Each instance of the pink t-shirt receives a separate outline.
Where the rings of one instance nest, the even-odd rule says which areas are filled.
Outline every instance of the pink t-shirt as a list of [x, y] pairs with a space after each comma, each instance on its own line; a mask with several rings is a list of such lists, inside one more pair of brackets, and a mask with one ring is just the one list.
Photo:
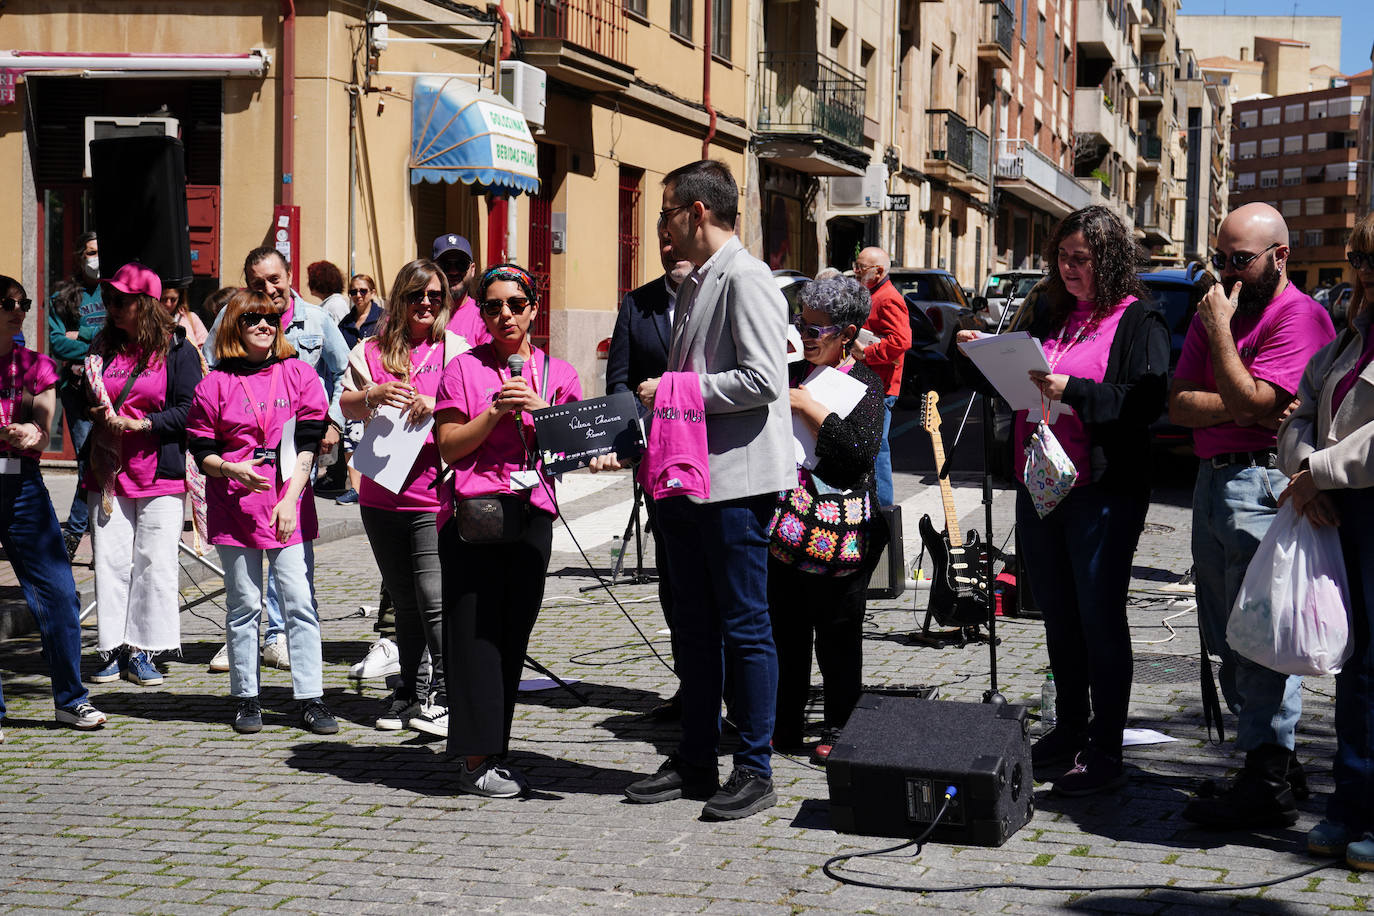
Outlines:
[[[35, 395], [47, 390], [57, 383], [59, 376], [56, 364], [51, 357], [15, 344], [9, 356], [0, 357], [0, 425], [6, 425], [19, 421], [26, 422], [30, 419], [18, 416], [24, 392]], [[31, 449], [17, 453], [5, 447], [0, 453], [0, 457], [24, 457], [38, 459], [41, 452]]]
[[[1094, 327], [1087, 326], [1096, 303], [1079, 300], [1058, 336], [1041, 342], [1052, 374], [1062, 374], [1100, 383], [1104, 378], [1116, 330], [1127, 307], [1137, 300], [1129, 295]], [[1075, 487], [1091, 483], [1091, 435], [1078, 414], [1061, 413], [1049, 426], [1078, 471]], [[1024, 443], [1043, 416], [1020, 410], [1016, 415], [1013, 443]], [[1018, 481], [1024, 482], [1024, 461], [1018, 456], [1013, 462]]]
[[[121, 467], [114, 480], [114, 492], [125, 498], [141, 498], [185, 493], [186, 478], [157, 478], [158, 453], [162, 443], [160, 437], [152, 432], [136, 431], [123, 434], [120, 441]], [[154, 366], [151, 361], [137, 377], [118, 411], [119, 415], [138, 420], [165, 409], [167, 386], [167, 365], [164, 357]], [[119, 397], [140, 359], [139, 354], [121, 353], [105, 361], [103, 375], [104, 385], [112, 401]], [[99, 492], [101, 488], [93, 470], [88, 468], [83, 486], [90, 492]]]
[[[1291, 282], [1258, 316], [1233, 316], [1231, 327], [1242, 363], [1255, 379], [1267, 381], [1289, 394], [1297, 393], [1307, 363], [1313, 355], [1335, 337], [1334, 328], [1325, 310]], [[1229, 421], [1218, 425], [1193, 429], [1195, 453], [1204, 459], [1231, 452], [1259, 451], [1276, 447], [1276, 431], [1262, 426], [1242, 426]], [[1197, 385], [1209, 392], [1217, 391], [1210, 350], [1205, 329], [1199, 317], [1193, 316], [1175, 372], [1175, 379]]]
[[[197, 387], [187, 423], [188, 438], [215, 439], [225, 461], [252, 460], [256, 448], [264, 446], [275, 454], [280, 443], [283, 424], [293, 416], [299, 421], [324, 421], [327, 407], [316, 370], [295, 358], [281, 361], [265, 370], [241, 376], [218, 369], [210, 373]], [[270, 525], [271, 512], [288, 488], [274, 463], [256, 466], [272, 483], [265, 491], [255, 493], [232, 479], [206, 475], [209, 539], [212, 544], [269, 550], [317, 538], [317, 523], [312, 489], [308, 482], [299, 500], [297, 530], [284, 542], [278, 541]]]
[[464, 338], [471, 348], [491, 341], [491, 336], [484, 323], [479, 306], [470, 296], [465, 296], [462, 303], [452, 314], [446, 329]]
[[[393, 493], [366, 476], [362, 477], [359, 493], [359, 504], [372, 508], [412, 512], [437, 512], [439, 508], [438, 492], [433, 486], [439, 462], [438, 450], [432, 430], [422, 447], [400, 494]], [[421, 395], [436, 397], [443, 372], [444, 340], [436, 342], [423, 342], [411, 348], [411, 383]], [[371, 377], [376, 385], [400, 379], [385, 369], [376, 338], [365, 341], [364, 351]]]
[[[531, 467], [526, 455], [537, 456], [533, 424], [529, 414], [525, 413], [517, 420], [513, 414], [503, 417], [482, 445], [453, 464], [453, 487], [446, 483], [439, 488], [440, 508], [436, 524], [441, 528], [452, 515], [452, 500], [454, 493], [460, 498], [499, 493], [527, 493], [533, 506], [553, 515], [557, 515], [552, 478], [541, 473], [543, 483], [527, 490], [512, 490], [511, 472]], [[455, 409], [468, 418], [475, 417], [490, 407], [508, 374], [504, 359], [500, 358], [490, 344], [484, 344], [457, 356], [444, 368], [435, 410]], [[551, 406], [581, 400], [580, 380], [571, 365], [559, 359], [550, 359], [548, 381], [543, 378], [545, 353], [534, 347], [521, 375], [535, 391], [542, 393]]]

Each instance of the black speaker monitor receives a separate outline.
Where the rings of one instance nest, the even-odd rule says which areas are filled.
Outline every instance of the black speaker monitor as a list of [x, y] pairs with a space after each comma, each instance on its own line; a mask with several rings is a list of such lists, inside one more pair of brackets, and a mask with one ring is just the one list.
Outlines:
[[1026, 708], [1018, 705], [965, 703], [863, 694], [835, 745], [826, 765], [832, 827], [844, 833], [913, 838], [928, 829], [939, 811], [948, 785], [957, 790], [931, 838], [939, 842], [999, 847], [1033, 816], [1033, 783]]
[[125, 263], [141, 262], [159, 275], [165, 287], [184, 287], [192, 282], [183, 144], [176, 138], [161, 136], [137, 136], [96, 139], [89, 144], [94, 194], [94, 217], [100, 252], [101, 277], [108, 279]]

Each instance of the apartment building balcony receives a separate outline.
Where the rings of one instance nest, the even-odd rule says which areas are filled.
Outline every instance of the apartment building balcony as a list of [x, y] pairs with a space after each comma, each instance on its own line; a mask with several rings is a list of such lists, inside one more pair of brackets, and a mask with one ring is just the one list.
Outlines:
[[1015, 32], [1014, 11], [1004, 0], [982, 0], [982, 18], [980, 42], [978, 46], [978, 61], [994, 69], [1009, 69], [1012, 65], [1012, 55]]
[[963, 176], [952, 178], [951, 183], [954, 187], [972, 194], [983, 194], [987, 191], [990, 162], [990, 141], [987, 134], [976, 128], [969, 128], [969, 165]]
[[1074, 130], [1080, 137], [1086, 134], [1088, 139], [1120, 151], [1123, 149], [1126, 130], [1123, 120], [1101, 87], [1082, 87], [1075, 90], [1074, 109]]
[[815, 52], [763, 51], [759, 59], [757, 136], [753, 144], [759, 157], [812, 175], [861, 176], [870, 157], [863, 151], [866, 80]]
[[997, 190], [1012, 195], [1032, 206], [1045, 211], [1059, 219], [1089, 204], [1091, 193], [1070, 174], [1062, 170], [1024, 139], [1000, 141], [996, 164]]
[[1148, 47], [1165, 44], [1172, 25], [1169, 20], [1171, 15], [1170, 0], [1144, 0], [1142, 5], [1141, 28], [1140, 33], [1143, 46]]
[[1120, 66], [1127, 65], [1126, 44], [1123, 32], [1123, 25], [1113, 13], [1112, 9], [1115, 4], [1106, 0], [1080, 0], [1078, 7], [1077, 36], [1077, 53], [1081, 56], [1094, 59], [1107, 59]]
[[1170, 245], [1174, 243], [1170, 230], [1169, 209], [1162, 203], [1156, 202], [1151, 194], [1145, 201], [1137, 203], [1134, 222], [1138, 232], [1143, 233], [1143, 240], [1149, 245]]
[[925, 160], [925, 171], [933, 177], [951, 182], [964, 179], [972, 164], [972, 146], [969, 126], [955, 111], [944, 109], [931, 109], [926, 111], [928, 126], [928, 139]]
[[1138, 90], [1139, 107], [1143, 110], [1147, 108], [1156, 108], [1163, 105], [1166, 81], [1158, 58], [1147, 58], [1142, 61], [1139, 73]]
[[1087, 188], [1088, 194], [1088, 204], [1104, 206], [1116, 213], [1128, 227], [1133, 221], [1133, 211], [1128, 201], [1113, 195], [1110, 186], [1095, 178], [1084, 179], [1080, 178], [1079, 183]]
[[625, 90], [634, 80], [635, 70], [627, 64], [628, 28], [621, 0], [535, 0], [532, 27], [521, 34], [524, 61], [545, 71], [551, 78], [595, 92], [616, 92]]
[[1153, 133], [1144, 133], [1139, 136], [1138, 149], [1138, 172], [1153, 171], [1157, 172], [1162, 168], [1163, 152], [1163, 138]]

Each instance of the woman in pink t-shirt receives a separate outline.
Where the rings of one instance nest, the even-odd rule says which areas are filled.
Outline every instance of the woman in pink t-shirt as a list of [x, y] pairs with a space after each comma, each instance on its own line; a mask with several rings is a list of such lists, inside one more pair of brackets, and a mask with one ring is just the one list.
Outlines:
[[163, 287], [157, 274], [139, 263], [124, 265], [105, 285], [106, 320], [86, 359], [87, 392], [95, 425], [88, 441], [91, 454], [83, 486], [86, 491], [92, 524], [99, 649], [104, 661], [90, 679], [98, 684], [123, 678], [143, 686], [162, 684], [163, 676], [153, 662], [156, 652], [180, 652], [178, 545], [182, 536], [186, 487], [185, 420], [202, 371], [199, 354], [159, 301]]
[[[0, 541], [36, 623], [44, 655], [50, 669], [56, 721], [84, 731], [100, 727], [107, 718], [91, 704], [80, 677], [81, 632], [77, 591], [58, 522], [37, 461], [48, 440], [57, 402], [58, 367], [52, 359], [13, 342], [33, 304], [20, 284], [11, 277], [0, 275]], [[5, 717], [4, 697], [0, 690], [0, 723]]]
[[[448, 719], [443, 660], [443, 606], [436, 520], [440, 502], [434, 485], [439, 463], [432, 430], [408, 464], [408, 471], [396, 492], [365, 476], [358, 483], [361, 518], [385, 586], [394, 604], [400, 681], [375, 725], [380, 730], [396, 730], [407, 727], [442, 737], [447, 735]], [[445, 330], [448, 290], [445, 275], [431, 260], [418, 259], [403, 266], [393, 282], [378, 335], [359, 342], [353, 350], [340, 401], [344, 416], [380, 431], [400, 419], [412, 424], [430, 424], [442, 374], [447, 361], [468, 348], [459, 336]], [[421, 683], [422, 657], [428, 649], [431, 663], [428, 683]]]
[[184, 329], [187, 339], [198, 349], [203, 347], [208, 337], [208, 331], [198, 315], [189, 309], [186, 299], [186, 290], [182, 288], [169, 287], [163, 289], [160, 299], [161, 303], [177, 324]]
[[[1113, 790], [1123, 784], [1122, 741], [1131, 689], [1132, 654], [1126, 604], [1133, 557], [1150, 500], [1149, 427], [1164, 410], [1170, 347], [1167, 328], [1160, 312], [1137, 299], [1143, 293], [1137, 273], [1142, 255], [1130, 232], [1112, 210], [1094, 205], [1069, 215], [1056, 227], [1045, 250], [1049, 271], [1025, 329], [1042, 343], [1051, 371], [1030, 373], [1047, 409], [1057, 401], [1072, 409], [1049, 426], [1079, 473], [1072, 492], [1041, 518], [1024, 483], [1019, 487], [1016, 514], [1018, 539], [1031, 591], [1044, 616], [1048, 656], [1057, 688], [1057, 724], [1034, 744], [1032, 762], [1053, 780], [1056, 794], [1075, 796]], [[1013, 467], [1023, 468], [1022, 448], [1043, 411], [1017, 413], [1013, 433]]]
[[306, 566], [305, 542], [318, 536], [309, 476], [326, 421], [327, 402], [315, 369], [299, 359], [283, 334], [280, 308], [264, 293], [242, 289], [229, 300], [215, 342], [216, 368], [198, 386], [187, 423], [190, 450], [206, 475], [209, 539], [219, 550], [228, 600], [226, 627], [231, 693], [237, 702], [233, 725], [239, 733], [255, 733], [263, 727], [259, 694], [259, 623], [263, 600], [262, 569], [264, 557], [275, 580], [288, 643], [294, 698], [300, 702], [301, 725], [315, 734], [336, 734], [339, 726], [323, 702], [320, 623]]
[[[557, 513], [552, 480], [537, 467], [534, 429], [527, 412], [581, 399], [580, 383], [573, 367], [532, 345], [529, 332], [538, 306], [533, 278], [517, 265], [502, 264], [485, 271], [479, 282], [479, 302], [490, 341], [456, 357], [445, 367], [435, 406], [436, 436], [440, 457], [453, 468], [453, 480], [440, 485], [439, 531], [449, 712], [448, 753], [461, 758], [457, 783], [466, 792], [491, 797], [514, 797], [526, 789], [523, 776], [505, 763], [516, 695], [530, 635], [541, 604], [551, 549], [552, 523]], [[495, 524], [481, 522], [495, 515]]]

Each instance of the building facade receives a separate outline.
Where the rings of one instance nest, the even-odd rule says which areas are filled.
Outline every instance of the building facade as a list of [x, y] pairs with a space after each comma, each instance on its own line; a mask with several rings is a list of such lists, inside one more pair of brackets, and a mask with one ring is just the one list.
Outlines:
[[1358, 215], [1351, 205], [1357, 194], [1358, 129], [1370, 89], [1366, 80], [1340, 83], [1344, 85], [1316, 91], [1238, 101], [1234, 104], [1231, 143], [1233, 174], [1229, 204], [1231, 209], [1253, 201], [1268, 202], [1280, 210], [1288, 224], [1290, 255], [1287, 272], [1294, 283], [1305, 290], [1351, 280], [1354, 275], [1345, 259], [1344, 245]]

